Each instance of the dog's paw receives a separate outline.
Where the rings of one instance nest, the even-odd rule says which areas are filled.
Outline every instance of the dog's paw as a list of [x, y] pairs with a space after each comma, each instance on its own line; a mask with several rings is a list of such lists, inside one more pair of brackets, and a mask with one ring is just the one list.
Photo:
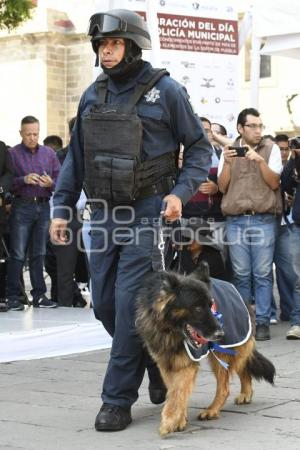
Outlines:
[[235, 403], [238, 404], [247, 404], [251, 403], [253, 393], [252, 392], [248, 394], [244, 393], [240, 393], [235, 399]]
[[180, 431], [184, 431], [187, 425], [187, 421], [186, 417], [183, 417], [179, 422], [175, 431], [182, 432]]
[[197, 418], [199, 419], [197, 420], [210, 420], [219, 418], [219, 412], [215, 410], [208, 409], [200, 413], [199, 414]]
[[169, 434], [173, 432], [177, 432], [184, 431], [186, 427], [187, 423], [187, 419], [186, 418], [182, 418], [178, 423], [170, 422], [172, 421], [166, 422], [167, 421], [161, 422], [161, 423], [159, 431], [162, 438]]

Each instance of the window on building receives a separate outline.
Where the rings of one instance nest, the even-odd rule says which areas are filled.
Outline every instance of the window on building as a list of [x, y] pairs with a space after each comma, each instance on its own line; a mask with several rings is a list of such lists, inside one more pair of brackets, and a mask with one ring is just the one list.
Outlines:
[[[271, 56], [269, 55], [261, 55], [260, 62], [260, 78], [263, 79], [271, 77]], [[246, 41], [245, 48], [245, 81], [250, 81], [251, 65], [251, 41], [250, 39]], [[264, 44], [262, 44], [261, 48], [262, 48]]]

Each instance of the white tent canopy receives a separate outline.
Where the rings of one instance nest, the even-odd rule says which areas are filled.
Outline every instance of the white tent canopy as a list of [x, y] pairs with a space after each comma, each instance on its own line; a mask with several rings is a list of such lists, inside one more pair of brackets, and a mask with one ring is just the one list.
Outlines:
[[299, 0], [268, 0], [264, 2], [255, 2], [253, 9], [253, 34], [258, 38], [264, 38], [265, 44], [261, 51], [261, 54], [276, 55], [296, 58], [300, 58], [300, 4]]
[[300, 59], [300, 32], [298, 33], [293, 33], [284, 35], [280, 35], [267, 37], [264, 45], [260, 52], [263, 55], [273, 55], [286, 57]]
[[[257, 0], [253, 0], [252, 4], [245, 21], [249, 21], [249, 14], [252, 18], [252, 52], [251, 75], [251, 103], [254, 107], [258, 105], [259, 71], [260, 65], [260, 55], [269, 55], [290, 57], [300, 59], [300, 4], [299, 0], [266, 0], [263, 2]], [[247, 24], [243, 24], [245, 29]]]
[[257, 37], [274, 36], [284, 35], [296, 33], [300, 33], [299, 18], [300, 20], [300, 4], [299, 0], [266, 0], [263, 2], [255, 0], [253, 6], [253, 31]]

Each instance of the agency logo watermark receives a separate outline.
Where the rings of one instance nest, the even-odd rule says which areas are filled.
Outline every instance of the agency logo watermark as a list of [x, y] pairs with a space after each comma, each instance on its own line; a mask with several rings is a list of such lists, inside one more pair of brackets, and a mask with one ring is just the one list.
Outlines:
[[[91, 253], [105, 253], [111, 245], [120, 246], [142, 246], [144, 239], [152, 239], [153, 246], [158, 246], [162, 236], [164, 240], [179, 248], [197, 243], [201, 246], [208, 246], [221, 249], [226, 246], [239, 245], [261, 246], [270, 241], [270, 236], [265, 234], [265, 230], [261, 226], [252, 225], [249, 221], [249, 226], [237, 227], [234, 234], [230, 233], [230, 240], [226, 234], [225, 222], [216, 222], [212, 220], [207, 221], [196, 218], [186, 219], [174, 222], [164, 220], [162, 214], [155, 217], [138, 217], [134, 208], [130, 206], [118, 206], [110, 208], [104, 200], [88, 199], [88, 203], [97, 204], [97, 208], [93, 208], [90, 219], [84, 220], [81, 213], [68, 207], [58, 207], [60, 216], [63, 210], [66, 220], [66, 226], [64, 231], [67, 237], [67, 243], [71, 243], [75, 239], [79, 250], [84, 251], [81, 242], [81, 230], [72, 226], [74, 220], [89, 230], [91, 242]], [[53, 241], [54, 245], [60, 245]]]

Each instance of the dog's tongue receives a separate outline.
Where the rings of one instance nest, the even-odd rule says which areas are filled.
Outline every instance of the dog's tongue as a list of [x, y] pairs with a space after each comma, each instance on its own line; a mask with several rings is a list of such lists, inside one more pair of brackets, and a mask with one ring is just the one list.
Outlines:
[[204, 337], [199, 335], [193, 327], [189, 326], [188, 325], [189, 332], [194, 340], [198, 343], [204, 345], [202, 344], [206, 344], [208, 342]]
[[195, 336], [194, 338], [198, 343], [202, 345], [208, 343], [208, 342], [204, 337], [200, 336], [196, 333], [195, 332]]

